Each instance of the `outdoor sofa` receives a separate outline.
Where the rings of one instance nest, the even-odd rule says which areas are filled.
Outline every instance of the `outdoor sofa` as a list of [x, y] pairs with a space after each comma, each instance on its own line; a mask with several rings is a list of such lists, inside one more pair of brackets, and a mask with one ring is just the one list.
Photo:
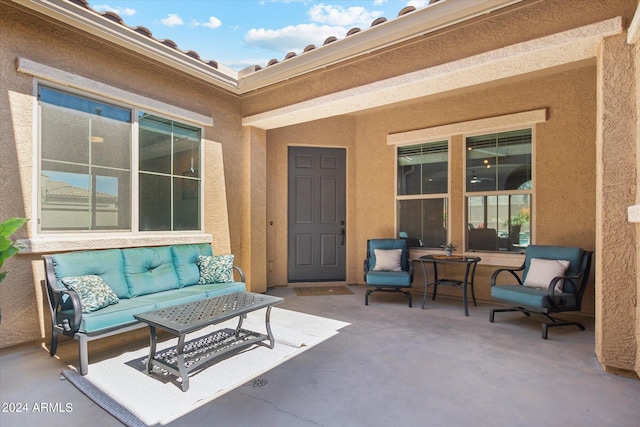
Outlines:
[[[52, 321], [52, 330], [50, 354], [55, 355], [60, 334], [79, 340], [79, 369], [82, 376], [88, 373], [88, 341], [102, 338], [146, 326], [135, 319], [134, 315], [175, 305], [230, 293], [246, 291], [244, 271], [233, 265], [233, 255], [213, 256], [211, 244], [189, 244], [183, 245], [74, 252], [43, 256], [46, 274], [45, 285]], [[234, 280], [234, 269], [239, 276], [239, 281]]]

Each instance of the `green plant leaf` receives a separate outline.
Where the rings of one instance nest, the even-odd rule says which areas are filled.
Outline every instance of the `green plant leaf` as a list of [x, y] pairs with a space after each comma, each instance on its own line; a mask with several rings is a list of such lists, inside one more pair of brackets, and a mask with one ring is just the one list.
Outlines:
[[0, 272], [0, 283], [2, 283], [2, 281], [3, 281], [7, 274], [7, 272]]
[[0, 236], [7, 238], [10, 236], [27, 222], [30, 219], [24, 218], [12, 218], [0, 224]]

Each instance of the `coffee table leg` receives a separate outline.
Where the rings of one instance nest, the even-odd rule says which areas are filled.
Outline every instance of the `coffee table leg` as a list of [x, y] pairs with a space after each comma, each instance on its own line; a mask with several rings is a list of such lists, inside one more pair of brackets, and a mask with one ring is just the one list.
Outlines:
[[269, 349], [273, 349], [275, 345], [275, 342], [273, 334], [270, 325], [270, 320], [271, 306], [269, 306], [266, 312], [265, 321], [267, 333], [269, 340]]
[[157, 335], [155, 326], [149, 326], [150, 334], [150, 351], [148, 360], [146, 366], [147, 373], [151, 373], [153, 369], [153, 361], [155, 357], [156, 351]]
[[186, 334], [180, 334], [178, 339], [177, 350], [177, 363], [179, 372], [182, 379], [182, 391], [185, 392], [189, 389], [189, 379], [184, 357], [184, 346], [185, 342]]

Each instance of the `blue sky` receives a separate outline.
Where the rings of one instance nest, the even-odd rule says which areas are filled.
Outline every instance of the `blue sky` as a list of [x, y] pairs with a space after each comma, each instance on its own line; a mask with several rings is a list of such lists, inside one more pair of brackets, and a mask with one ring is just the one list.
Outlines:
[[213, 60], [237, 70], [253, 65], [265, 66], [270, 59], [282, 61], [287, 53], [292, 51], [299, 53], [309, 44], [320, 46], [329, 35], [343, 38], [348, 30], [356, 26], [366, 30], [377, 17], [395, 18], [400, 10], [409, 4], [420, 9], [428, 4], [428, 0], [330, 0], [322, 1], [300, 0], [129, 0], [89, 0], [90, 7], [99, 12], [112, 11], [117, 13], [129, 27], [143, 26], [150, 30], [155, 39], [172, 39], [180, 50], [195, 50], [203, 60]]

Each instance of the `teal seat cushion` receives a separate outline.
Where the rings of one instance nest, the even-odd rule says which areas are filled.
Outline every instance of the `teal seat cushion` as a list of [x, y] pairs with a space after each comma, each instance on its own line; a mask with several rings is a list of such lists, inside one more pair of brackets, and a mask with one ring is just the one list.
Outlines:
[[192, 286], [197, 284], [200, 278], [200, 271], [196, 263], [197, 260], [200, 255], [207, 256], [213, 256], [211, 245], [207, 243], [204, 244], [198, 244], [176, 245], [171, 247], [175, 269], [179, 280], [180, 287]]
[[246, 286], [244, 282], [229, 282], [225, 283], [214, 283], [201, 285], [197, 285], [188, 289], [197, 289], [206, 292], [207, 297], [212, 297], [237, 292], [246, 292]]
[[133, 323], [137, 321], [133, 316], [140, 313], [153, 310], [157, 307], [154, 303], [142, 300], [138, 298], [132, 298], [130, 299], [121, 299], [118, 303], [90, 313], [84, 313], [82, 317], [80, 328], [80, 332], [84, 332], [89, 334], [93, 333], [116, 326], [121, 326], [128, 323]]
[[[575, 276], [580, 270], [582, 260], [584, 251], [580, 248], [576, 247], [550, 246], [540, 245], [531, 245], [526, 248], [525, 268], [522, 279], [524, 283], [531, 264], [531, 259], [536, 258], [548, 260], [565, 260], [569, 261], [569, 265], [565, 273], [566, 276]], [[569, 283], [565, 280], [565, 284]]]
[[131, 297], [124, 271], [124, 264], [121, 250], [117, 249], [103, 250], [64, 253], [52, 256], [56, 276], [60, 289], [65, 287], [62, 282], [62, 278], [92, 275], [98, 276], [109, 286], [120, 299]]
[[[524, 306], [548, 309], [552, 307], [548, 295], [548, 290], [539, 289], [526, 287], [521, 285], [498, 285], [491, 287], [491, 297], [495, 299], [505, 301], [518, 306]], [[554, 301], [557, 306], [566, 307], [576, 306], [577, 302], [575, 295], [568, 293], [564, 293], [554, 292]]]
[[131, 297], [135, 297], [168, 290], [179, 288], [179, 280], [173, 264], [173, 255], [169, 246], [163, 247], [153, 247], [126, 249], [122, 251], [124, 262], [124, 271], [129, 287]]
[[155, 304], [155, 309], [160, 309], [176, 305], [188, 303], [207, 298], [207, 294], [205, 290], [200, 290], [190, 287], [188, 288], [180, 288], [152, 294], [148, 294], [137, 298], [138, 300]]
[[410, 273], [407, 271], [398, 272], [382, 271], [370, 271], [366, 273], [366, 286], [380, 286], [403, 287], [411, 287], [411, 280]]

